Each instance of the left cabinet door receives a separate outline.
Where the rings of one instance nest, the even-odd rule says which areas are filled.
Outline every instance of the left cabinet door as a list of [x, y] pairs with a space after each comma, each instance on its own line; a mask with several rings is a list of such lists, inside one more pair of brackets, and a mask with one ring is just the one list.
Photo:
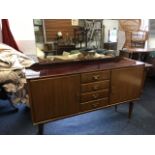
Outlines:
[[32, 115], [34, 124], [35, 123], [37, 123], [50, 120], [50, 119], [54, 119], [65, 116], [78, 113], [79, 111], [80, 81], [80, 76], [78, 75], [73, 75], [71, 76], [63, 76], [51, 78], [38, 79], [29, 81], [30, 100]]

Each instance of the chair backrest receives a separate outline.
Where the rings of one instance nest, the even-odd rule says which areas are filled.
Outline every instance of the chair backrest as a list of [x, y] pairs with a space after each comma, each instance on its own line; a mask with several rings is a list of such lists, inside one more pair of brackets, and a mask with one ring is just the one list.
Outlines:
[[145, 48], [145, 44], [148, 38], [148, 32], [146, 31], [133, 31], [131, 34], [131, 47], [134, 48]]
[[129, 31], [127, 32], [131, 31], [130, 32], [134, 31], [138, 31], [140, 29], [141, 21], [140, 19], [122, 19], [120, 20], [119, 21], [119, 29], [123, 31]]
[[147, 40], [148, 38], [148, 33], [149, 32], [140, 30], [141, 22], [141, 20], [139, 19], [123, 19], [119, 20], [119, 29], [125, 32], [125, 43], [123, 48], [144, 48]]

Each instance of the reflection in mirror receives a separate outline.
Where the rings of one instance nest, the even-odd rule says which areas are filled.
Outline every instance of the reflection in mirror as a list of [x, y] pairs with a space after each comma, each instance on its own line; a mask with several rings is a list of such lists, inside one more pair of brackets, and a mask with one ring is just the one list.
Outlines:
[[52, 62], [71, 61], [76, 61], [106, 58], [112, 58], [116, 55], [117, 45], [118, 20], [98, 19], [34, 19], [34, 29], [36, 40], [37, 51], [37, 55], [40, 61], [41, 62], [48, 61]]

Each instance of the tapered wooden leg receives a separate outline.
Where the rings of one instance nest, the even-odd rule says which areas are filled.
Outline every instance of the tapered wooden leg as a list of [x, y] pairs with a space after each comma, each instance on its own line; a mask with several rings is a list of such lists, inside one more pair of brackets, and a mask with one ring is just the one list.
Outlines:
[[43, 135], [44, 125], [45, 124], [39, 124], [38, 127], [38, 135]]
[[130, 119], [131, 118], [134, 105], [134, 103], [133, 102], [129, 102], [129, 107], [128, 118]]
[[115, 105], [115, 112], [117, 112], [117, 105]]

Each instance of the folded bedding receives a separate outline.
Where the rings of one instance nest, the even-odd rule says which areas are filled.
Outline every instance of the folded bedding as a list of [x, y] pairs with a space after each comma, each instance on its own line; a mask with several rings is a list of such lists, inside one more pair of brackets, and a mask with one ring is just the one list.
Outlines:
[[4, 51], [0, 51], [0, 71], [3, 70], [8, 70], [23, 69], [23, 68], [31, 66], [33, 63], [34, 65], [34, 61], [27, 56], [15, 50], [2, 50]]
[[11, 94], [11, 99], [13, 103], [17, 103], [21, 102], [28, 103], [28, 97], [26, 89], [26, 84], [25, 71], [24, 73], [25, 68], [29, 67], [35, 63], [34, 60], [33, 60], [24, 54], [8, 46], [1, 46], [1, 43], [0, 46], [0, 86], [3, 87], [6, 92], [7, 93]]

